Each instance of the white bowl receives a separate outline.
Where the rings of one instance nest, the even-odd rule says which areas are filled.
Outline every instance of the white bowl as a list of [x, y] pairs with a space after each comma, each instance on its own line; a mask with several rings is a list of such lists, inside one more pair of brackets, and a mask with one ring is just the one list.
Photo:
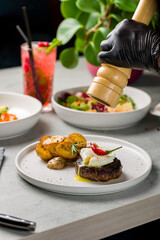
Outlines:
[[5, 105], [3, 106], [9, 107], [9, 113], [11, 113], [15, 114], [18, 118], [18, 120], [11, 121], [7, 122], [0, 122], [0, 140], [5, 139], [12, 138], [20, 135], [24, 133], [35, 125], [39, 119], [42, 108], [42, 105], [40, 101], [32, 97], [25, 95], [16, 93], [8, 92], [0, 92], [0, 106]]
[[95, 112], [88, 112], [71, 109], [63, 106], [57, 103], [58, 98], [65, 92], [68, 92], [72, 94], [79, 91], [84, 91], [88, 89], [88, 85], [86, 88], [86, 86], [84, 87], [79, 87], [67, 89], [55, 93], [52, 99], [53, 108], [59, 117], [66, 122], [72, 125], [87, 129], [98, 130], [113, 130], [130, 127], [130, 126], [134, 125], [138, 122], [145, 117], [150, 108], [151, 103], [151, 99], [149, 95], [143, 91], [132, 87], [128, 87], [128, 85], [124, 90], [124, 94], [132, 98], [136, 105], [136, 110], [135, 110], [128, 112], [121, 112], [111, 113], [99, 112], [93, 113]]

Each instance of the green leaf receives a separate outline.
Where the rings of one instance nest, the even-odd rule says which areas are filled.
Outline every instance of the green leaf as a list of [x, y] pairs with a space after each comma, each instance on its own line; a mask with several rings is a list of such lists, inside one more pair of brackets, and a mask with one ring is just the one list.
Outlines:
[[151, 25], [153, 29], [159, 32], [160, 30], [160, 24], [159, 26], [160, 18], [160, 13], [157, 11], [156, 11], [153, 16], [152, 18]]
[[80, 15], [81, 11], [76, 7], [75, 0], [71, 0], [69, 1], [63, 1], [61, 4], [60, 9], [63, 17], [66, 18], [76, 18]]
[[0, 117], [2, 113], [8, 112], [9, 108], [7, 107], [2, 108], [1, 106], [0, 115]]
[[127, 98], [128, 102], [130, 102], [133, 108], [134, 109], [135, 109], [135, 105], [134, 101], [130, 98], [129, 97]]
[[114, 19], [118, 22], [122, 21], [122, 17], [120, 15], [114, 14], [113, 13], [108, 15], [109, 18], [113, 18]]
[[110, 30], [105, 27], [100, 27], [99, 29], [103, 35], [104, 37], [105, 39], [106, 37], [110, 32]]
[[76, 37], [80, 38], [80, 39], [84, 40], [86, 35], [86, 32], [84, 28], [80, 28], [76, 33]]
[[81, 38], [76, 38], [75, 43], [75, 47], [78, 52], [82, 52], [83, 53], [84, 52], [85, 44], [85, 40], [79, 39]]
[[85, 12], [92, 13], [96, 11], [97, 12], [101, 12], [100, 4], [98, 0], [77, 0], [76, 3], [77, 7], [82, 11]]
[[109, 29], [108, 31], [108, 29], [104, 27], [100, 27], [94, 34], [93, 38], [92, 38], [95, 48], [98, 54], [101, 50], [100, 45], [102, 41], [106, 39], [106, 37], [110, 31]]
[[121, 15], [122, 19], [131, 19], [133, 15], [133, 14], [129, 12], [121, 11]]
[[95, 49], [97, 52], [98, 54], [101, 50], [100, 45], [100, 43], [105, 39], [104, 36], [100, 30], [97, 30], [94, 35], [93, 37], [93, 41], [95, 48]]
[[88, 19], [85, 25], [85, 28], [88, 30], [97, 24], [100, 16], [99, 13], [95, 12], [94, 12], [90, 14], [89, 13]]
[[108, 3], [109, 4], [110, 1], [108, 0], [100, 0], [100, 1], [105, 7]]
[[76, 19], [68, 18], [64, 20], [63, 20], [59, 26], [57, 30], [57, 34], [56, 36], [61, 42], [62, 40], [62, 44], [66, 44], [74, 35], [77, 31], [78, 29], [82, 28], [82, 26]]
[[72, 154], [74, 155], [78, 154], [76, 153], [79, 152], [79, 148], [76, 146], [78, 146], [77, 142], [75, 142], [68, 147], [71, 148], [72, 148]]
[[112, 31], [116, 26], [118, 24], [116, 20], [113, 18], [111, 22], [110, 31]]
[[78, 17], [77, 20], [84, 26], [85, 26], [88, 20], [89, 14], [91, 13], [82, 12], [81, 13]]
[[77, 100], [76, 96], [72, 95], [70, 96], [68, 96], [66, 100], [66, 102], [70, 104], [76, 101]]
[[92, 39], [94, 35], [94, 32], [91, 32], [88, 37], [88, 41], [87, 44], [91, 41], [92, 43]]
[[86, 58], [88, 62], [95, 66], [100, 66], [100, 64], [97, 59], [97, 52], [93, 43], [94, 42], [90, 42], [86, 47], [84, 51], [85, 58]]
[[55, 37], [52, 41], [52, 42], [49, 47], [47, 47], [46, 55], [47, 54], [48, 55], [51, 51], [52, 53], [53, 48], [57, 46], [61, 45], [62, 42], [60, 41], [56, 38]]
[[60, 60], [62, 64], [64, 67], [72, 69], [73, 68], [77, 66], [78, 62], [78, 54], [77, 50], [73, 47], [69, 48], [67, 48], [62, 51], [60, 55]]
[[119, 8], [125, 11], [132, 12], [134, 12], [136, 9], [137, 5], [139, 1], [140, 0], [114, 0], [114, 4]]

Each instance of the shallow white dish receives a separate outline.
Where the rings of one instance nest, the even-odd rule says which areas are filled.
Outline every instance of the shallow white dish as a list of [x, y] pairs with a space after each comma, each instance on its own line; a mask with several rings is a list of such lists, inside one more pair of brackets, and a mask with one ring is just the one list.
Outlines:
[[126, 190], [136, 185], [142, 181], [147, 177], [150, 172], [152, 164], [150, 156], [142, 149], [135, 145], [119, 139], [109, 137], [97, 136], [85, 136], [88, 142], [94, 142], [101, 146], [106, 146], [111, 149], [122, 146], [122, 149], [116, 151], [116, 157], [121, 160], [122, 166], [123, 166], [122, 170], [123, 172], [120, 178], [106, 182], [107, 183], [83, 182], [74, 180], [75, 175], [75, 171], [74, 166], [65, 168], [61, 170], [54, 170], [48, 169], [45, 162], [38, 157], [35, 150], [37, 142], [30, 145], [22, 149], [17, 155], [15, 161], [16, 167], [20, 176], [30, 183], [36, 186], [50, 191], [67, 194], [76, 195], [93, 195], [108, 194], [112, 193]]
[[157, 104], [157, 105], [152, 108], [151, 108], [150, 112], [152, 115], [160, 117], [160, 103]]
[[61, 119], [70, 124], [83, 128], [95, 130], [113, 130], [117, 129], [126, 128], [136, 124], [138, 122], [145, 117], [150, 108], [151, 103], [151, 99], [149, 95], [143, 91], [132, 87], [128, 87], [128, 85], [124, 90], [124, 94], [125, 94], [132, 98], [136, 105], [136, 110], [128, 112], [112, 113], [103, 113], [97, 112], [99, 113], [80, 111], [76, 110], [65, 107], [57, 103], [58, 98], [65, 92], [68, 92], [72, 94], [78, 91], [84, 91], [88, 89], [88, 87], [84, 86], [86, 87], [79, 87], [68, 89], [63, 90], [56, 93], [54, 95], [52, 98], [52, 102], [54, 110]]
[[41, 102], [34, 98], [23, 94], [14, 93], [10, 92], [0, 92], [0, 103], [1, 107], [3, 105], [9, 107], [9, 111], [7, 112], [14, 114], [18, 117], [18, 120], [11, 121], [7, 122], [0, 122], [0, 140], [5, 139], [12, 138], [20, 135], [24, 133], [35, 125], [39, 119], [42, 107], [42, 106]]

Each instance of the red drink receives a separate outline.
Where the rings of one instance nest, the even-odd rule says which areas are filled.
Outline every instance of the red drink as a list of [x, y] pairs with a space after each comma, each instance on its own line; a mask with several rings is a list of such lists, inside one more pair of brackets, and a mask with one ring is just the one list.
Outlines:
[[[35, 68], [38, 80], [39, 91], [42, 98], [44, 104], [50, 103], [53, 91], [53, 81], [56, 58], [57, 50], [56, 46], [49, 54], [46, 54], [47, 48], [40, 47], [38, 46], [38, 42], [33, 42], [32, 45], [32, 49], [34, 61]], [[21, 61], [23, 70], [24, 82], [24, 93], [33, 97], [37, 98], [36, 91], [32, 75], [32, 70], [31, 68], [29, 54], [28, 49], [28, 45], [29, 44], [25, 43], [21, 45]]]

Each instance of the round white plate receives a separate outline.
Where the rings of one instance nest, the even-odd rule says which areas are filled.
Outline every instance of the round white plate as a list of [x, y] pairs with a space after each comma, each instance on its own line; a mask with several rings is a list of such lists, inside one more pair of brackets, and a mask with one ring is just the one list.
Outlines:
[[37, 142], [30, 145], [24, 148], [17, 154], [15, 162], [18, 172], [21, 176], [23, 178], [30, 183], [36, 186], [50, 191], [67, 194], [76, 195], [94, 195], [107, 194], [121, 191], [126, 190], [136, 185], [142, 181], [147, 177], [150, 172], [152, 164], [150, 156], [142, 149], [135, 145], [119, 139], [109, 137], [97, 136], [85, 136], [88, 142], [95, 142], [100, 146], [104, 146], [110, 149], [122, 146], [121, 149], [116, 151], [116, 157], [121, 160], [122, 166], [123, 166], [122, 170], [123, 172], [120, 178], [103, 183], [97, 182], [83, 182], [74, 180], [75, 175], [75, 171], [74, 166], [65, 168], [61, 170], [54, 170], [48, 169], [45, 162], [38, 157], [35, 150]]
[[58, 98], [64, 94], [62, 93], [68, 92], [72, 94], [79, 91], [84, 91], [88, 89], [88, 87], [84, 86], [80, 87], [79, 87], [68, 89], [63, 90], [56, 93], [54, 95], [52, 98], [52, 102], [54, 110], [61, 119], [70, 124], [83, 128], [95, 130], [113, 130], [125, 128], [129, 127], [136, 124], [138, 122], [145, 117], [150, 108], [151, 103], [151, 99], [149, 95], [143, 91], [132, 87], [128, 87], [128, 85], [124, 90], [124, 94], [132, 98], [136, 105], [136, 110], [128, 112], [105, 113], [97, 112], [88, 112], [71, 109], [63, 106], [57, 103]]
[[157, 105], [152, 108], [151, 108], [150, 112], [152, 115], [160, 117], [160, 103], [157, 104]]
[[42, 107], [42, 106], [41, 102], [34, 98], [23, 94], [14, 93], [10, 92], [0, 92], [0, 106], [4, 106], [9, 107], [9, 111], [7, 112], [14, 114], [18, 117], [18, 120], [11, 121], [9, 122], [0, 122], [0, 140], [5, 139], [12, 138], [21, 135], [27, 131], [35, 125], [39, 119]]

